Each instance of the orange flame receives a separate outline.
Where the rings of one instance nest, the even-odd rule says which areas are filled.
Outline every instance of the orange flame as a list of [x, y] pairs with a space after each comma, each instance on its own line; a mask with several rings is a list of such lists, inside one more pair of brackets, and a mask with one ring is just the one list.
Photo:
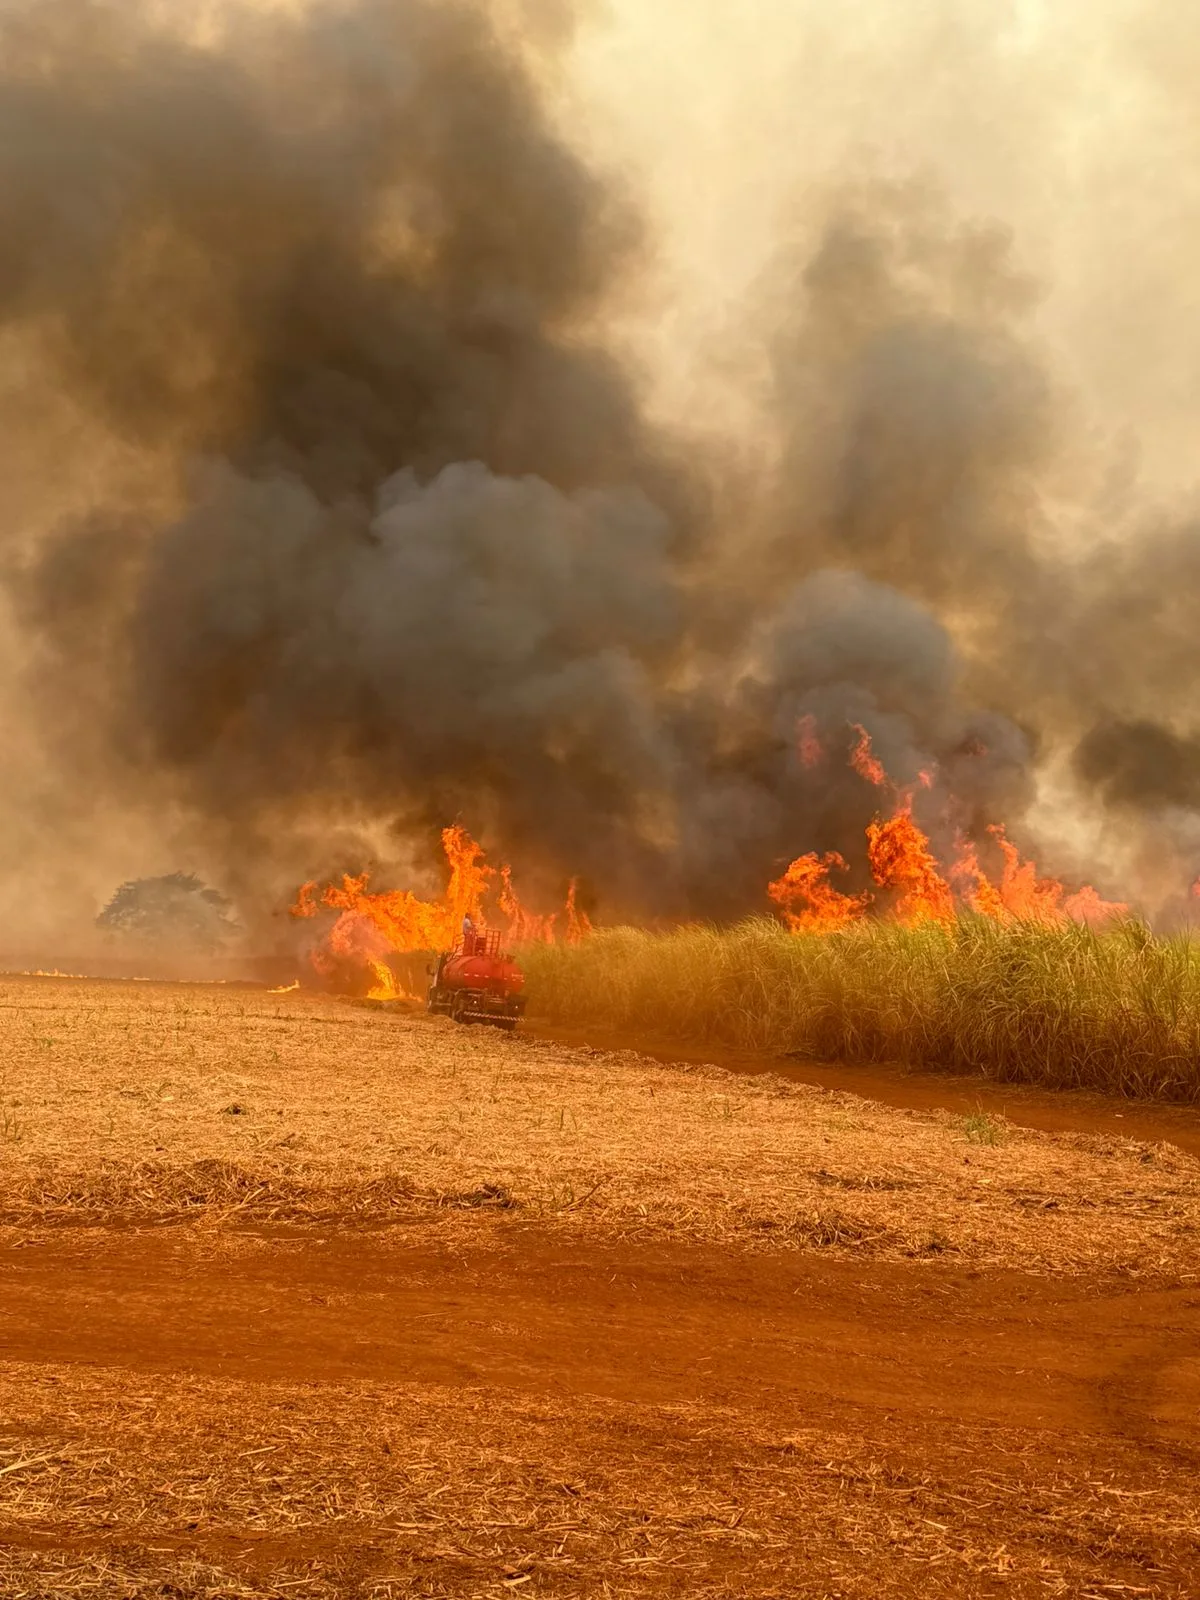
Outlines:
[[[450, 871], [445, 895], [426, 902], [407, 890], [368, 892], [368, 876], [345, 877], [322, 888], [311, 882], [301, 886], [291, 912], [297, 918], [315, 917], [322, 908], [340, 913], [311, 959], [316, 970], [331, 979], [344, 969], [368, 973], [371, 983], [368, 999], [416, 998], [406, 991], [387, 959], [393, 954], [447, 950], [458, 942], [466, 916], [481, 930], [487, 927], [485, 900], [497, 875], [501, 881], [496, 901], [514, 943], [555, 941], [557, 915], [543, 916], [525, 909], [518, 897], [507, 865], [497, 871], [484, 863], [484, 851], [460, 825], [442, 831], [442, 845]], [[592, 930], [589, 917], [576, 906], [576, 882], [572, 880], [566, 903], [566, 937], [574, 944]]]
[[963, 845], [954, 873], [970, 883], [963, 897], [975, 912], [1000, 920], [1023, 920], [1059, 925], [1072, 920], [1096, 927], [1124, 915], [1129, 909], [1126, 904], [1106, 901], [1089, 885], [1070, 895], [1060, 881], [1039, 875], [1034, 861], [1023, 859], [1017, 847], [1007, 837], [1002, 825], [991, 825], [988, 830], [1001, 851], [1003, 863], [999, 884], [993, 883], [982, 870], [973, 846]]
[[873, 755], [871, 738], [865, 728], [858, 724], [852, 724], [852, 729], [859, 736], [850, 756], [850, 763], [855, 772], [865, 780], [878, 787], [883, 787], [889, 783], [883, 764]]
[[520, 901], [512, 882], [511, 868], [506, 865], [501, 868], [501, 886], [498, 897], [498, 905], [508, 922], [507, 935], [515, 943], [554, 943], [557, 914], [553, 913], [544, 916], [530, 911]]
[[445, 895], [438, 901], [423, 901], [408, 890], [367, 893], [368, 876], [344, 876], [340, 884], [327, 884], [318, 897], [315, 884], [303, 885], [291, 913], [298, 917], [312, 917], [321, 906], [342, 912], [327, 941], [336, 954], [379, 959], [389, 951], [404, 952], [448, 948], [458, 936], [465, 915], [483, 925], [482, 900], [494, 870], [484, 865], [482, 849], [461, 826], [455, 825], [442, 831], [442, 844], [451, 873]]
[[781, 906], [788, 927], [794, 932], [829, 932], [846, 927], [863, 916], [871, 897], [867, 894], [849, 896], [834, 888], [828, 881], [831, 869], [848, 870], [842, 855], [832, 852], [822, 857], [810, 853], [792, 861], [784, 874], [768, 886], [768, 895]]
[[[1106, 901], [1090, 885], [1070, 894], [1058, 880], [1040, 876], [1034, 862], [1023, 859], [1000, 825], [988, 828], [1002, 857], [1002, 868], [998, 883], [986, 875], [973, 842], [961, 840], [948, 878], [960, 886], [959, 897], [973, 912], [998, 920], [1029, 920], [1061, 925], [1071, 920], [1098, 927], [1128, 912], [1126, 904]], [[952, 923], [957, 913], [957, 898], [913, 812], [913, 788], [901, 793], [896, 811], [887, 821], [877, 818], [867, 827], [868, 860], [877, 885], [898, 892], [890, 914], [908, 926], [930, 921]], [[831, 868], [847, 869], [842, 856], [810, 853], [794, 859], [783, 876], [768, 885], [768, 895], [779, 905], [792, 932], [830, 931], [865, 917], [870, 895], [847, 896], [832, 888], [828, 880]], [[849, 758], [851, 767], [873, 786], [895, 790], [881, 762], [874, 755], [869, 733], [860, 724], [850, 724], [857, 737]], [[933, 788], [934, 772], [921, 771], [916, 782], [927, 791]], [[1200, 897], [1200, 879], [1192, 891]]]
[[872, 821], [867, 830], [868, 856], [873, 876], [880, 887], [900, 890], [900, 896], [895, 905], [895, 917], [908, 925], [932, 920], [950, 923], [955, 917], [955, 907], [952, 891], [940, 871], [927, 837], [913, 818], [910, 802], [906, 802], [888, 821]]
[[566, 902], [567, 942], [572, 945], [578, 944], [592, 929], [592, 923], [587, 913], [577, 905], [578, 880], [573, 877], [569, 884]]
[[981, 867], [975, 845], [967, 839], [959, 839], [957, 858], [951, 870], [951, 878], [963, 885], [961, 892], [965, 904], [976, 913], [1003, 921], [1008, 915], [1001, 889], [992, 883]]
[[1063, 912], [1067, 918], [1095, 928], [1127, 915], [1130, 909], [1127, 903], [1105, 901], [1092, 886], [1085, 885], [1078, 892], [1067, 896], [1063, 903]]
[[1008, 839], [1002, 826], [992, 825], [988, 830], [1001, 850], [1003, 861], [1000, 889], [1001, 898], [1009, 914], [1023, 919], [1053, 921], [1060, 920], [1064, 888], [1057, 880], [1039, 876], [1036, 865], [1032, 860], [1023, 860], [1017, 847]]

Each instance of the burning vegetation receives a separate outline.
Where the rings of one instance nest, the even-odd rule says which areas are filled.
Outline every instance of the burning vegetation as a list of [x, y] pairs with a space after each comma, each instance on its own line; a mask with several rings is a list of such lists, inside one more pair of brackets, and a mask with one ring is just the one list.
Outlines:
[[[1001, 864], [998, 875], [990, 878], [981, 865], [976, 843], [959, 835], [949, 866], [941, 866], [914, 814], [915, 788], [899, 792], [874, 754], [869, 733], [857, 725], [849, 764], [868, 783], [893, 795], [894, 807], [889, 816], [874, 818], [866, 828], [867, 858], [874, 883], [883, 894], [846, 895], [831, 884], [831, 872], [847, 872], [847, 861], [838, 853], [803, 855], [792, 862], [784, 874], [769, 885], [768, 892], [793, 932], [829, 932], [841, 929], [884, 908], [893, 920], [907, 927], [930, 921], [951, 924], [962, 909], [1002, 922], [1029, 921], [1053, 927], [1075, 922], [1099, 927], [1127, 914], [1128, 905], [1104, 900], [1090, 885], [1070, 894], [1059, 880], [1040, 875], [1034, 862], [1024, 859], [999, 824], [988, 825], [987, 835]], [[811, 722], [801, 729], [803, 760], [812, 766], [821, 756]], [[921, 772], [916, 789], [933, 789], [930, 774]]]
[[[915, 786], [901, 790], [891, 781], [865, 728], [854, 724], [848, 764], [857, 777], [890, 800], [890, 806], [865, 827], [865, 859], [874, 887], [847, 894], [831, 880], [852, 870], [842, 854], [809, 852], [794, 859], [766, 891], [791, 933], [811, 935], [844, 931], [873, 917], [910, 929], [931, 922], [950, 927], [964, 912], [1005, 924], [1030, 923], [1049, 930], [1075, 924], [1101, 928], [1125, 916], [1128, 906], [1103, 899], [1090, 885], [1070, 893], [1060, 881], [1041, 875], [995, 823], [986, 834], [999, 868], [989, 876], [974, 842], [958, 834], [952, 859], [943, 866], [913, 811], [918, 795], [931, 796], [936, 788], [932, 774], [922, 771]], [[348, 876], [321, 886], [311, 880], [300, 886], [291, 916], [308, 921], [332, 912], [309, 955], [314, 971], [327, 983], [380, 1000], [417, 999], [416, 985], [394, 958], [451, 950], [465, 928], [500, 931], [511, 946], [576, 944], [593, 930], [590, 916], [578, 906], [578, 880], [571, 880], [560, 912], [532, 912], [518, 896], [509, 864], [496, 869], [486, 863], [484, 850], [459, 823], [441, 832], [448, 882], [443, 894], [427, 901], [408, 890], [370, 891], [368, 875]], [[826, 758], [812, 718], [800, 724], [800, 749], [805, 766], [815, 767]]]
[[291, 912], [298, 919], [317, 918], [323, 910], [338, 913], [310, 955], [314, 970], [329, 982], [359, 989], [363, 973], [368, 979], [367, 998], [381, 1000], [417, 998], [391, 957], [449, 951], [459, 942], [465, 924], [484, 932], [490, 927], [489, 912], [513, 944], [552, 943], [560, 936], [574, 944], [591, 929], [590, 919], [578, 906], [578, 883], [571, 880], [562, 913], [539, 914], [528, 910], [518, 898], [508, 865], [498, 871], [486, 864], [483, 850], [460, 824], [442, 830], [442, 845], [449, 872], [448, 887], [438, 899], [423, 900], [408, 890], [369, 892], [367, 876], [348, 877], [319, 888], [315, 881], [303, 884]]

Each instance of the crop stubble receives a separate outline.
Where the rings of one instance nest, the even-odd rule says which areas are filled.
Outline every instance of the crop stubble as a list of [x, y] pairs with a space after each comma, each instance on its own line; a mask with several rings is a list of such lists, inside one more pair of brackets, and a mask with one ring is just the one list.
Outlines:
[[[306, 997], [240, 989], [6, 979], [0, 1001], [4, 1273], [19, 1285], [19, 1262], [83, 1262], [69, 1288], [87, 1300], [86, 1265], [108, 1259], [116, 1225], [216, 1304], [243, 1257], [276, 1261], [365, 1236], [402, 1284], [414, 1251], [432, 1251], [466, 1282], [464, 1319], [491, 1302], [494, 1340], [521, 1349], [529, 1306], [488, 1287], [541, 1274], [548, 1302], [575, 1294], [564, 1261], [613, 1275], [612, 1328], [652, 1302], [638, 1262], [680, 1277], [682, 1308], [719, 1320], [758, 1292], [723, 1279], [726, 1263], [752, 1258], [767, 1275], [801, 1262], [880, 1290], [876, 1323], [935, 1289], [942, 1309], [926, 1324], [916, 1310], [891, 1359], [958, 1304], [967, 1341], [988, 1325], [987, 1285], [1078, 1282], [1077, 1296], [1174, 1293], [1173, 1372], [1186, 1366], [1200, 1196], [1196, 1162], [1169, 1147], [1092, 1135], [1045, 1135], [943, 1115], [890, 1111], [847, 1094], [652, 1062], [631, 1052], [589, 1053]], [[998, 1383], [994, 1417], [907, 1393], [768, 1404], [763, 1376], [739, 1390], [735, 1350], [702, 1400], [678, 1373], [661, 1395], [597, 1377], [586, 1351], [490, 1382], [477, 1361], [461, 1378], [362, 1371], [253, 1374], [234, 1339], [226, 1365], [187, 1346], [89, 1367], [85, 1315], [76, 1358], [55, 1347], [37, 1362], [7, 1336], [0, 1378], [0, 1587], [5, 1594], [192, 1595], [747, 1594], [751, 1595], [1185, 1594], [1198, 1556], [1192, 1435], [1185, 1415], [1168, 1435], [1109, 1402], [1043, 1428], [1012, 1425], [1003, 1401], [1037, 1342]], [[339, 1325], [336, 1288], [315, 1297], [348, 1339], [359, 1315], [352, 1283]], [[654, 1334], [633, 1319], [630, 1358], [655, 1368]], [[430, 1332], [455, 1356], [453, 1317], [440, 1304]]]

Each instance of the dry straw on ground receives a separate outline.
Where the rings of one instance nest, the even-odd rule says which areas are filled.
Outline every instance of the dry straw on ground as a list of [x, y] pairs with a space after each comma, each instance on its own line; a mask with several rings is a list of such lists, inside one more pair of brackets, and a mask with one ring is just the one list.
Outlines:
[[0, 1593], [43, 1600], [268, 1597], [334, 1600], [526, 1594], [639, 1596], [890, 1597], [1173, 1595], [1199, 1556], [1190, 1482], [1168, 1461], [1145, 1461], [1129, 1443], [1063, 1437], [1054, 1455], [1030, 1460], [1027, 1435], [1008, 1432], [999, 1418], [981, 1460], [976, 1434], [947, 1419], [930, 1419], [936, 1448], [872, 1412], [869, 1431], [854, 1406], [807, 1431], [715, 1407], [630, 1404], [415, 1386], [274, 1385], [138, 1373], [116, 1387], [111, 1372], [10, 1365], [0, 1379]]
[[[791, 1395], [785, 1381], [737, 1385], [726, 1374], [708, 1396], [686, 1371], [685, 1403], [656, 1403], [639, 1390], [604, 1398], [590, 1356], [590, 1325], [577, 1372], [563, 1362], [525, 1371], [524, 1330], [492, 1311], [494, 1272], [541, 1271], [547, 1239], [601, 1270], [598, 1243], [671, 1240], [729, 1248], [657, 1253], [695, 1262], [703, 1254], [743, 1293], [741, 1250], [829, 1252], [842, 1257], [829, 1276], [919, 1282], [918, 1297], [938, 1278], [947, 1320], [972, 1273], [940, 1273], [935, 1260], [1026, 1267], [1045, 1272], [1195, 1272], [1194, 1241], [1200, 1224], [1198, 1165], [1170, 1148], [1099, 1137], [1027, 1134], [982, 1114], [971, 1119], [892, 1110], [771, 1078], [662, 1066], [632, 1053], [585, 1052], [301, 996], [222, 988], [7, 979], [0, 990], [0, 1196], [14, 1281], [52, 1243], [72, 1260], [46, 1326], [62, 1339], [64, 1307], [102, 1306], [112, 1284], [136, 1298], [126, 1331], [137, 1326], [140, 1276], [109, 1277], [113, 1250], [173, 1253], [186, 1297], [216, 1262], [270, 1260], [255, 1305], [270, 1307], [288, 1254], [345, 1246], [367, 1276], [383, 1251], [408, 1289], [416, 1252], [392, 1250], [432, 1229], [464, 1272], [442, 1278], [446, 1381], [329, 1374], [318, 1329], [297, 1366], [250, 1373], [200, 1337], [107, 1347], [113, 1366], [96, 1366], [92, 1331], [55, 1354], [0, 1369], [0, 1592], [14, 1600], [481, 1600], [516, 1594], [963, 1600], [963, 1596], [1141, 1596], [1185, 1600], [1199, 1561], [1194, 1476], [1155, 1409], [1162, 1399], [1096, 1389], [1068, 1426], [943, 1404], [936, 1387], [874, 1400], [852, 1350], [839, 1386]], [[1167, 1345], [1157, 1367], [1164, 1383], [1192, 1347]], [[365, 1239], [335, 1238], [332, 1229], [403, 1222]], [[846, 1265], [866, 1255], [913, 1257], [905, 1268]], [[488, 1365], [489, 1340], [513, 1340], [508, 1367]], [[480, 1284], [463, 1313], [453, 1283]], [[1099, 1285], [1100, 1299], [1128, 1299], [1124, 1286]], [[107, 1225], [132, 1219], [133, 1243]]]
[[576, 947], [531, 947], [522, 955], [530, 971], [532, 1004], [552, 1019], [661, 1032], [677, 1040], [847, 1061], [889, 1061], [983, 1074], [994, 1079], [1190, 1102], [1200, 1101], [1200, 944], [1188, 935], [1158, 938], [1136, 923], [1099, 934], [1078, 925], [1009, 924], [966, 916], [949, 928], [933, 922], [914, 928], [870, 921], [837, 933], [793, 935], [766, 918], [728, 929], [697, 927], [662, 935], [626, 928], [599, 932]]
[[510, 1230], [532, 1225], [610, 1238], [726, 1241], [757, 1250], [827, 1250], [898, 1257], [945, 1256], [1039, 1271], [1193, 1273], [1200, 1217], [1200, 1166], [1172, 1147], [1098, 1136], [1050, 1136], [1019, 1130], [995, 1119], [895, 1111], [840, 1093], [706, 1068], [664, 1066], [630, 1052], [591, 1053], [308, 997], [234, 988], [5, 980], [0, 1008], [0, 1221], [23, 1228], [35, 1223], [195, 1220], [232, 1226], [269, 1220], [355, 1224], [433, 1218], [439, 1226]]

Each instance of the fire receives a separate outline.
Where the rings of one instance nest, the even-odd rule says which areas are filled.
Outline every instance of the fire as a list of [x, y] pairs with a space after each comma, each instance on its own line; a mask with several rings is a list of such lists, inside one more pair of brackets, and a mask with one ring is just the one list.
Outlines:
[[297, 917], [313, 917], [322, 906], [341, 913], [313, 961], [328, 977], [340, 964], [367, 968], [375, 979], [368, 997], [378, 999], [409, 998], [385, 959], [389, 954], [451, 948], [467, 915], [483, 927], [482, 901], [494, 872], [483, 863], [483, 850], [459, 824], [442, 831], [442, 845], [450, 871], [446, 893], [437, 901], [423, 901], [408, 890], [368, 893], [368, 876], [343, 877], [340, 884], [331, 883], [318, 893], [315, 883], [303, 884], [292, 912]]
[[1126, 904], [1106, 901], [1089, 885], [1070, 895], [1060, 881], [1039, 875], [1035, 862], [1023, 859], [1017, 847], [1008, 839], [1002, 825], [992, 825], [988, 830], [999, 848], [1003, 861], [999, 883], [992, 882], [980, 868], [975, 850], [971, 845], [963, 845], [956, 874], [967, 880], [970, 885], [964, 896], [971, 909], [998, 920], [1024, 920], [1060, 925], [1070, 920], [1096, 926], [1124, 915], [1129, 909]]
[[1007, 839], [1003, 827], [996, 825], [988, 829], [1003, 855], [1003, 866], [999, 889], [1000, 897], [1007, 912], [1014, 917], [1029, 920], [1059, 920], [1064, 894], [1063, 886], [1058, 881], [1040, 876], [1033, 860], [1023, 860], [1017, 847]]
[[577, 903], [578, 879], [572, 878], [569, 885], [566, 902], [567, 940], [569, 944], [576, 945], [593, 929], [589, 915]]
[[1001, 891], [987, 876], [980, 865], [975, 845], [970, 840], [960, 839], [958, 845], [958, 855], [951, 872], [953, 879], [963, 885], [962, 896], [966, 905], [978, 914], [1003, 921], [1008, 914]]
[[315, 884], [304, 884], [291, 914], [298, 917], [314, 917], [322, 906], [340, 911], [337, 919], [311, 958], [316, 971], [331, 979], [342, 969], [364, 970], [372, 977], [367, 997], [380, 1000], [406, 997], [386, 959], [391, 950], [419, 948], [405, 942], [394, 946], [390, 941], [393, 931], [403, 939], [400, 929], [417, 921], [411, 908], [398, 903], [402, 895], [368, 893], [366, 875], [358, 878], [344, 877], [340, 885], [328, 884], [317, 900]]
[[1097, 927], [1126, 915], [1131, 907], [1126, 903], [1105, 901], [1090, 885], [1084, 885], [1079, 891], [1066, 897], [1061, 908], [1068, 919]]
[[[944, 871], [912, 810], [915, 789], [932, 790], [935, 773], [922, 770], [914, 787], [899, 794], [891, 817], [874, 819], [866, 829], [867, 859], [876, 885], [895, 894], [890, 914], [903, 925], [954, 921], [960, 906], [997, 921], [1030, 921], [1061, 926], [1073, 921], [1099, 927], [1127, 913], [1126, 904], [1106, 901], [1090, 885], [1070, 894], [1059, 880], [1040, 876], [1035, 863], [1024, 858], [999, 824], [988, 829], [1002, 863], [998, 877], [990, 877], [981, 864], [975, 843], [961, 839], [953, 865]], [[848, 870], [841, 855], [808, 853], [794, 860], [783, 875], [768, 885], [768, 894], [779, 906], [792, 932], [824, 932], [846, 927], [868, 916], [871, 894], [847, 895], [835, 889], [829, 881], [831, 870]], [[848, 762], [854, 771], [874, 787], [898, 792], [872, 748], [870, 734], [859, 724], [850, 725], [856, 737]]]
[[506, 865], [501, 868], [501, 886], [498, 897], [499, 908], [508, 920], [508, 937], [517, 943], [554, 943], [557, 914], [542, 915], [529, 911], [521, 902], [512, 883], [511, 868]]
[[[323, 908], [339, 914], [311, 959], [317, 971], [329, 979], [345, 969], [370, 975], [368, 998], [382, 1000], [417, 998], [406, 990], [389, 960], [394, 955], [452, 949], [460, 937], [466, 917], [481, 931], [489, 927], [485, 906], [497, 877], [496, 907], [507, 923], [507, 936], [515, 943], [555, 941], [558, 914], [542, 915], [524, 908], [516, 892], [508, 865], [497, 870], [486, 864], [482, 848], [462, 826], [444, 828], [441, 839], [450, 875], [446, 890], [437, 900], [423, 900], [408, 890], [370, 892], [368, 875], [346, 877], [322, 887], [311, 881], [300, 888], [291, 914], [298, 918], [314, 918]], [[566, 939], [575, 944], [591, 930], [591, 921], [577, 904], [577, 882], [571, 881], [565, 908]]]
[[881, 787], [887, 786], [889, 781], [882, 763], [874, 756], [870, 736], [865, 728], [858, 724], [853, 724], [852, 729], [859, 736], [850, 756], [850, 764], [856, 773], [874, 786]]
[[783, 875], [768, 886], [768, 893], [781, 907], [788, 926], [794, 932], [830, 932], [846, 927], [864, 915], [870, 900], [869, 894], [854, 896], [844, 894], [829, 883], [830, 870], [848, 871], [845, 859], [834, 851], [821, 857], [811, 853], [794, 860]]
[[932, 920], [950, 922], [955, 918], [955, 904], [951, 889], [941, 873], [926, 836], [913, 818], [910, 799], [887, 821], [873, 821], [867, 828], [868, 856], [873, 876], [880, 887], [900, 890], [900, 896], [895, 905], [896, 919], [910, 925]]
[[279, 995], [294, 992], [300, 989], [300, 983], [298, 979], [289, 984], [268, 989], [267, 993]]

